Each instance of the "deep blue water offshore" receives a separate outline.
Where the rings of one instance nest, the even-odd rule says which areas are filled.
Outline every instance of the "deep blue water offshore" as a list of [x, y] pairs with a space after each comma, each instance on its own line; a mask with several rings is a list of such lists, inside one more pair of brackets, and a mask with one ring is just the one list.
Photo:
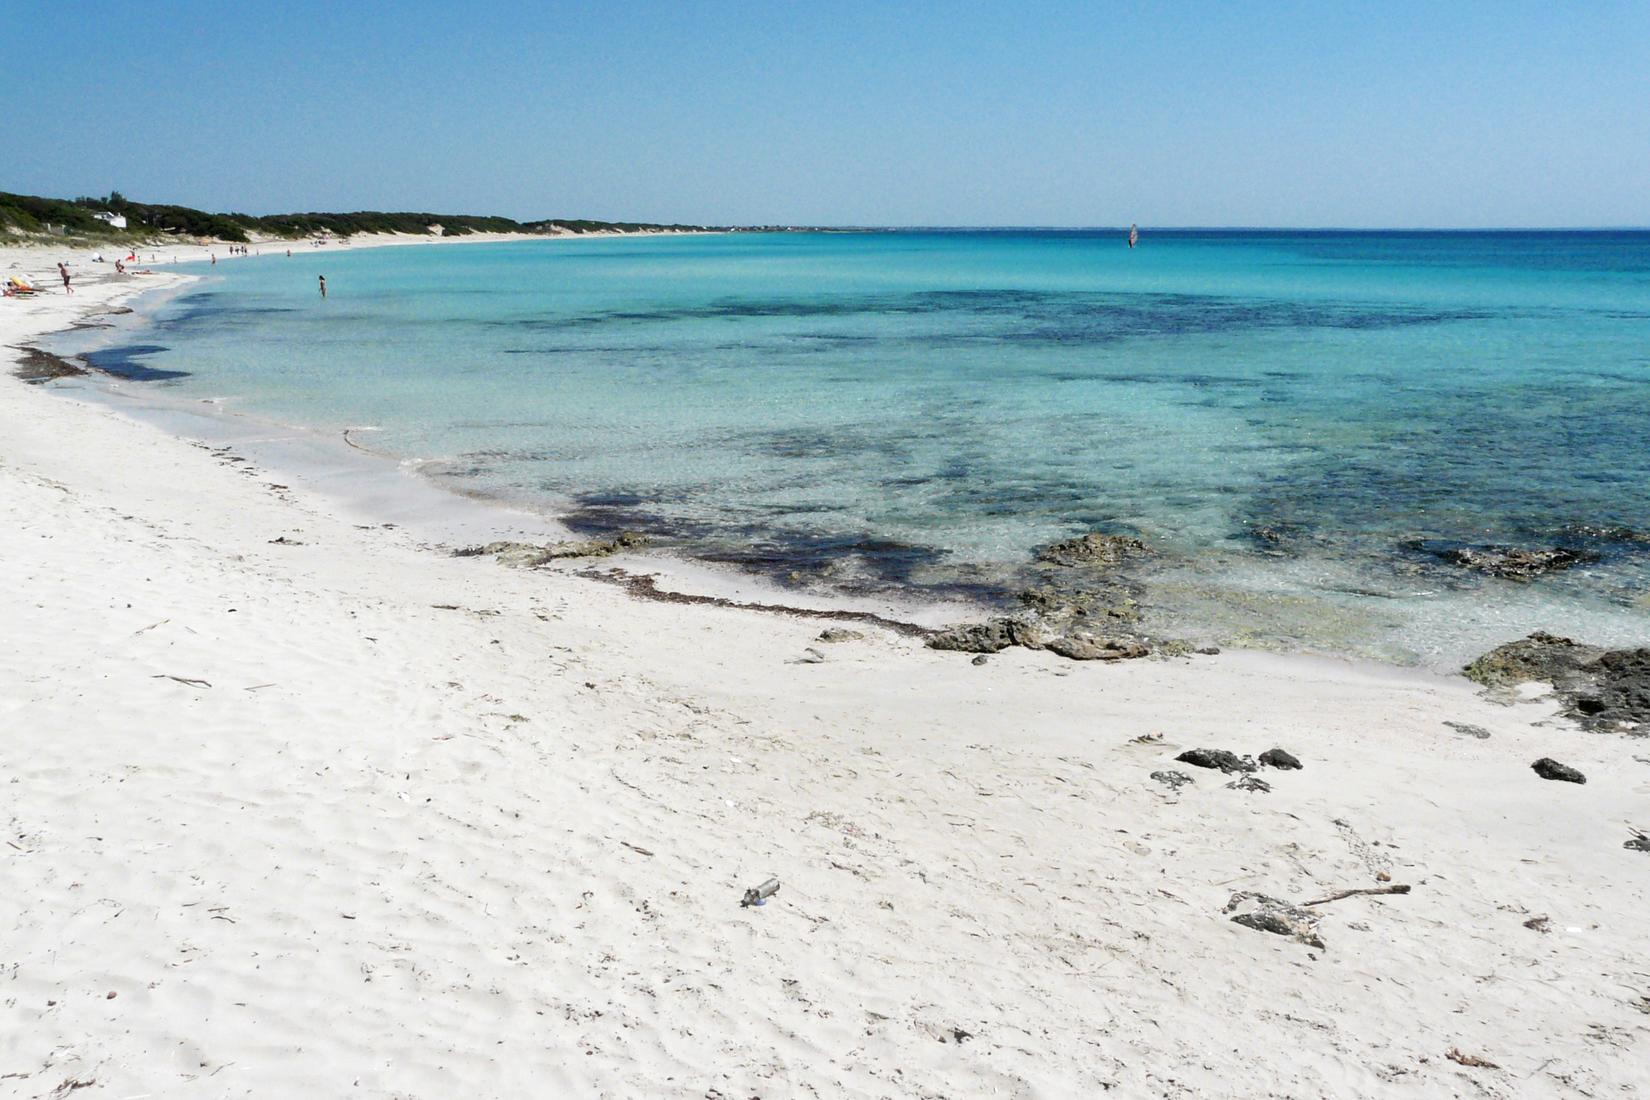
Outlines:
[[[1650, 233], [1148, 232], [1131, 252], [1116, 231], [931, 232], [604, 239], [360, 250], [330, 247], [221, 263], [124, 345], [96, 352], [94, 362], [180, 396], [226, 397], [248, 414], [315, 426], [374, 425], [370, 444], [468, 489], [538, 502], [584, 528], [648, 528], [691, 555], [740, 564], [808, 585], [967, 593], [1009, 602], [1037, 545], [1088, 529], [1140, 534], [1160, 552], [1138, 572], [1154, 627], [1203, 640], [1445, 662], [1538, 627], [1615, 643], [1650, 639]], [[1467, 573], [1430, 552], [1457, 543], [1587, 549], [1598, 561], [1524, 583]]]

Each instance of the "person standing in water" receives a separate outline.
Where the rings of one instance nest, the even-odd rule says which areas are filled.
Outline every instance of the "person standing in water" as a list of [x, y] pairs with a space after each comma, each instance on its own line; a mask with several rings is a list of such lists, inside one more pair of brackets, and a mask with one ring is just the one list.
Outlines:
[[71, 276], [63, 261], [57, 264], [66, 294], [74, 294], [71, 284]]
[[319, 277], [319, 291], [320, 295], [324, 300], [327, 296], [327, 284], [324, 274]]

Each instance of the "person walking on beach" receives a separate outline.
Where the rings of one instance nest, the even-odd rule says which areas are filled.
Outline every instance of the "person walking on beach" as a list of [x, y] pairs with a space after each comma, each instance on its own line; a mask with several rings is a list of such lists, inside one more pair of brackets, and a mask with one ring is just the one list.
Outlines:
[[71, 284], [71, 276], [66, 266], [62, 261], [57, 264], [66, 294], [74, 294]]
[[325, 276], [321, 275], [319, 278], [319, 291], [321, 298], [325, 299], [327, 296], [327, 286]]

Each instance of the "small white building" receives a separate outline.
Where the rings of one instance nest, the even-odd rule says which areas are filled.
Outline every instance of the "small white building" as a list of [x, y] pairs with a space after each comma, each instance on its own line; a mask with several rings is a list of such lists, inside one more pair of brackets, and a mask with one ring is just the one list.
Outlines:
[[94, 213], [94, 217], [108, 224], [112, 227], [118, 229], [127, 229], [127, 220], [125, 216], [116, 214], [111, 212], [104, 211]]

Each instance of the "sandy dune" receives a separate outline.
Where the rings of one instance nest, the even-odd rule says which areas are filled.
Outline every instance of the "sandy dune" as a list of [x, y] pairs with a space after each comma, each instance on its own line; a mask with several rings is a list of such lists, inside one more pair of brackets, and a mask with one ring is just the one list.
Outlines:
[[[816, 642], [820, 621], [644, 601], [565, 571], [523, 571], [432, 550], [416, 530], [376, 526], [270, 470], [6, 377], [0, 390], [0, 821], [0, 1096], [300, 1096], [1063, 1097], [1639, 1096], [1650, 1092], [1650, 855], [1623, 848], [1630, 826], [1650, 827], [1650, 742], [1577, 732], [1545, 702], [1495, 705], [1462, 680], [1329, 660], [1248, 654], [1103, 666], [1013, 649], [980, 666], [873, 627], [852, 642]], [[1240, 890], [1299, 902], [1385, 882], [1411, 885], [1408, 895], [1354, 896], [1319, 906], [1322, 949], [1231, 923], [1221, 909]], [[1195, 745], [1255, 754], [1278, 744], [1305, 762], [1258, 794], [1172, 758]], [[88, 280], [79, 295], [0, 303], [0, 346], [114, 300], [114, 284]], [[1580, 767], [1586, 786], [1543, 781], [1529, 767], [1541, 755]], [[773, 874], [783, 887], [766, 906], [741, 909], [742, 891]], [[1195, 775], [1177, 794], [1149, 776], [1166, 767]]]

